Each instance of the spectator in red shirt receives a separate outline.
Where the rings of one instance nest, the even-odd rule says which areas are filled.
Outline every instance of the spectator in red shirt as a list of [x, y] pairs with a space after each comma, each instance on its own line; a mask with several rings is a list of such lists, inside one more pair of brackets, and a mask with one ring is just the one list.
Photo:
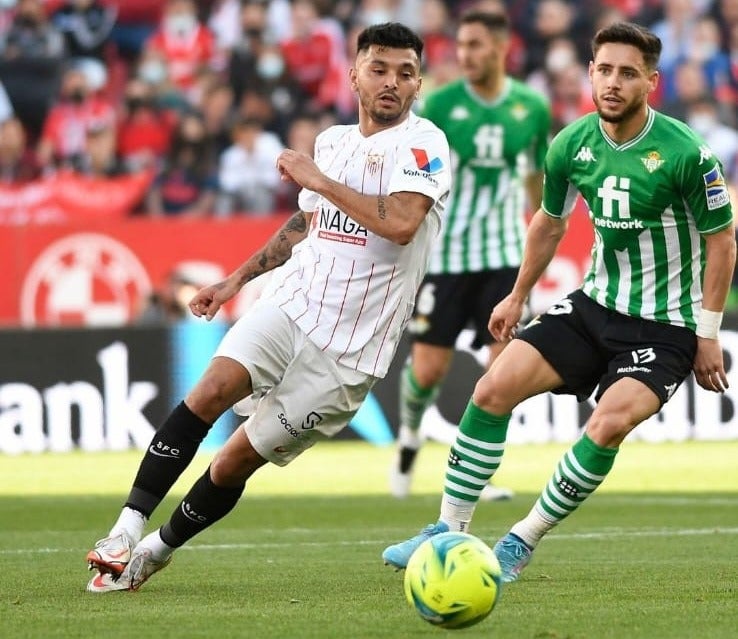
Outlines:
[[564, 127], [580, 117], [595, 110], [586, 68], [576, 61], [571, 64], [548, 72], [548, 91], [551, 102], [552, 120], [552, 133], [556, 133]]
[[214, 37], [207, 27], [201, 24], [197, 16], [197, 9], [193, 0], [168, 0], [162, 18], [161, 25], [147, 43], [145, 48], [157, 52], [168, 64], [169, 78], [176, 87], [185, 92], [189, 91], [194, 84], [199, 70], [215, 61], [215, 44]]
[[134, 171], [144, 168], [160, 168], [169, 147], [173, 130], [176, 124], [176, 116], [174, 112], [159, 105], [155, 97], [151, 85], [135, 78], [127, 83], [124, 93], [124, 108], [118, 131], [118, 153], [127, 170]]
[[91, 91], [85, 74], [79, 67], [72, 67], [63, 76], [60, 91], [59, 100], [50, 110], [45, 120], [37, 152], [38, 159], [45, 170], [55, 167], [74, 167], [85, 147], [86, 132], [96, 126], [115, 125], [115, 112], [112, 105]]
[[425, 44], [424, 53], [424, 63], [428, 69], [451, 60], [456, 61], [456, 46], [453, 22], [447, 7], [442, 0], [427, 0], [422, 4], [421, 13], [421, 22], [420, 33]]
[[345, 92], [348, 63], [343, 41], [339, 40], [332, 29], [323, 22], [314, 2], [310, 0], [294, 0], [292, 6], [292, 36], [281, 41], [282, 54], [289, 74], [296, 80], [303, 90], [311, 99], [314, 106], [321, 108], [334, 108], [344, 112], [350, 112], [353, 107], [353, 100], [350, 94]]

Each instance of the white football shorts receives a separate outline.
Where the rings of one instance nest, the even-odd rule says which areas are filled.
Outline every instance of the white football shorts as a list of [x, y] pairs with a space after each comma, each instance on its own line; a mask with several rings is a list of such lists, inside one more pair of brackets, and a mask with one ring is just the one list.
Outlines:
[[357, 411], [378, 378], [340, 365], [321, 351], [285, 313], [267, 300], [258, 300], [226, 333], [214, 355], [231, 358], [244, 366], [249, 371], [254, 393], [232, 407], [237, 414], [249, 417], [242, 426], [255, 450], [263, 457], [276, 465], [284, 466], [320, 440], [330, 438], [346, 426]]

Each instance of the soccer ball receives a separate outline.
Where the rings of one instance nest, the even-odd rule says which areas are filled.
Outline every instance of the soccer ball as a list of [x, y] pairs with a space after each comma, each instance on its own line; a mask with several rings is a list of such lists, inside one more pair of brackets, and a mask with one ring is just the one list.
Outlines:
[[497, 603], [501, 588], [501, 569], [493, 550], [480, 539], [470, 534], [458, 532], [447, 532], [433, 536], [421, 544], [409, 559], [404, 578], [404, 589], [407, 600], [424, 620], [433, 625], [451, 629], [465, 628], [480, 622], [489, 615]]

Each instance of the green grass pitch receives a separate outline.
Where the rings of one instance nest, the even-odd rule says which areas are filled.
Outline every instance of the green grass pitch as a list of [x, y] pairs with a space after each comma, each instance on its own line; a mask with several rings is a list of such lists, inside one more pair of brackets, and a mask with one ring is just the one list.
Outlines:
[[[255, 476], [235, 511], [176, 553], [172, 564], [135, 593], [88, 594], [83, 590], [88, 578], [84, 558], [87, 549], [112, 525], [138, 463], [139, 453], [0, 456], [0, 636], [5, 639], [193, 637], [274, 639], [332, 639], [459, 637], [467, 639], [736, 639], [738, 629], [738, 443], [625, 444], [610, 476], [597, 494], [545, 539], [519, 582], [505, 586], [497, 609], [480, 625], [461, 631], [438, 630], [422, 621], [404, 600], [401, 575], [382, 565], [380, 554], [385, 545], [405, 538], [437, 517], [447, 446], [429, 443], [421, 453], [413, 497], [399, 502], [386, 493], [387, 466], [394, 451], [356, 442], [332, 442], [317, 446], [285, 469], [267, 467]], [[491, 543], [528, 510], [565, 446], [510, 446], [497, 481], [517, 491], [513, 501], [479, 504], [472, 532]], [[161, 524], [188, 486], [205, 468], [210, 455], [201, 454], [152, 518], [152, 527]]]

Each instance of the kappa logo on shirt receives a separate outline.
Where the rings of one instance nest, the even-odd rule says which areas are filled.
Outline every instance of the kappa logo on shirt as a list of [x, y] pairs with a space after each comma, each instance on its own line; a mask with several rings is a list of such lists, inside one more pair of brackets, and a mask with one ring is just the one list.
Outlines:
[[437, 173], [443, 168], [443, 161], [438, 157], [429, 160], [427, 153], [424, 149], [420, 149], [410, 148], [415, 158], [417, 167], [422, 171], [432, 174]]
[[574, 157], [574, 161], [591, 162], [595, 162], [597, 161], [591, 150], [590, 146], [582, 146], [578, 152]]
[[730, 199], [726, 183], [718, 164], [715, 164], [713, 168], [703, 175], [708, 210], [715, 210], [729, 203]]
[[453, 108], [453, 109], [449, 115], [450, 120], [464, 120], [469, 118], [470, 114], [466, 107], [461, 105]]
[[712, 151], [707, 145], [703, 145], [699, 147], [700, 157], [699, 165], [701, 166], [704, 162], [710, 159], [713, 155]]

